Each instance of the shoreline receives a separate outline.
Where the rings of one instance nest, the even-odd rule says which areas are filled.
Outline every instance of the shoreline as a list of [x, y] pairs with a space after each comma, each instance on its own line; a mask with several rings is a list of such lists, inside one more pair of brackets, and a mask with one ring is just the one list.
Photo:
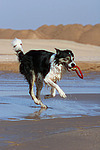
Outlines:
[[[99, 72], [100, 70], [100, 62], [94, 61], [95, 62], [87, 61], [76, 61], [76, 63], [80, 68], [82, 71], [91, 72], [91, 71], [95, 71]], [[4, 61], [6, 62], [1, 61], [0, 64], [0, 71], [4, 71], [9, 72], [19, 73], [19, 65], [20, 63], [16, 61]]]

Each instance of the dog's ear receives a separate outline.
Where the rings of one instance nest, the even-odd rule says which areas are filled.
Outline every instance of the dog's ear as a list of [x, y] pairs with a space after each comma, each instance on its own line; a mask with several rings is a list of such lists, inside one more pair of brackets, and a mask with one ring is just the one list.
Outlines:
[[59, 55], [61, 51], [59, 49], [55, 48], [57, 56], [58, 55]]

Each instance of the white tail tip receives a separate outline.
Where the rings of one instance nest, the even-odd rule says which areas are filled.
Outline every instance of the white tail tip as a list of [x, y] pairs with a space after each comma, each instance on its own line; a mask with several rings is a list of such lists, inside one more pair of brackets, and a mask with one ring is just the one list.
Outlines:
[[11, 43], [15, 51], [21, 50], [22, 52], [23, 50], [22, 45], [22, 41], [19, 39], [15, 38]]

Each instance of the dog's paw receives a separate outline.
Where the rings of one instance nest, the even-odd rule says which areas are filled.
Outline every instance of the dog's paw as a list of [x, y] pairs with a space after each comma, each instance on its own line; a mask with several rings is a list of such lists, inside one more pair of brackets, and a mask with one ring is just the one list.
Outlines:
[[62, 98], [66, 98], [67, 97], [65, 93], [63, 92], [61, 92], [60, 95]]
[[44, 99], [48, 99], [54, 97], [51, 95], [46, 95], [45, 94]]
[[35, 104], [40, 105], [41, 105], [41, 108], [47, 109], [48, 107], [47, 106], [43, 104], [41, 100], [36, 99], [34, 100]]
[[47, 109], [48, 107], [46, 104], [45, 106], [42, 102], [41, 107], [42, 108]]

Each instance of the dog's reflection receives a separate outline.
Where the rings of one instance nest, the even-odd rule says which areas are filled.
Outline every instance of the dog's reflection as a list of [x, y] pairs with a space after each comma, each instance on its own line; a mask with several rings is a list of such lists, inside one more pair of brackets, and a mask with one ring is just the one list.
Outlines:
[[[42, 113], [48, 109], [42, 108], [40, 108], [40, 109], [36, 111], [33, 113], [32, 113], [25, 117], [25, 119], [34, 119], [38, 120], [41, 119], [41, 113]], [[39, 108], [37, 107], [32, 107], [35, 108]]]

